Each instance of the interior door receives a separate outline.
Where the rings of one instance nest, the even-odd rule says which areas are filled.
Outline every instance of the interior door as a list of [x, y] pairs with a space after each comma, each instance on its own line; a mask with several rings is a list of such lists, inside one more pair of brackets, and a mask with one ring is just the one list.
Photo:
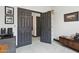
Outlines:
[[37, 36], [40, 36], [41, 32], [41, 26], [40, 28], [41, 22], [41, 21], [40, 17], [36, 17], [36, 22], [37, 28], [36, 26]]
[[32, 43], [32, 16], [31, 11], [25, 9], [19, 8], [18, 9], [18, 47], [30, 44]]
[[47, 43], [51, 43], [51, 11], [43, 13], [41, 15], [41, 32], [40, 41], [43, 42]]

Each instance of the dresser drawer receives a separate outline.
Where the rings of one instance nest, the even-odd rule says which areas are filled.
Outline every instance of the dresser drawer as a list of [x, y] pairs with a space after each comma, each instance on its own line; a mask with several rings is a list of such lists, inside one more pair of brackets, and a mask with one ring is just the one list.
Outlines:
[[3, 50], [1, 49], [6, 50], [2, 52], [10, 53], [15, 53], [16, 51], [16, 39], [14, 38], [11, 38], [7, 39], [1, 39], [0, 41], [0, 45], [1, 51]]
[[62, 44], [64, 41], [64, 40], [60, 38], [59, 40]]
[[73, 48], [79, 51], [79, 43], [75, 43], [74, 41], [73, 46]]
[[8, 52], [8, 49], [10, 47], [6, 44], [0, 44], [0, 53], [4, 53]]
[[79, 43], [75, 41], [75, 40], [71, 38], [72, 39], [64, 37], [59, 37], [59, 42], [60, 40], [61, 44], [65, 45], [77, 51], [79, 51]]

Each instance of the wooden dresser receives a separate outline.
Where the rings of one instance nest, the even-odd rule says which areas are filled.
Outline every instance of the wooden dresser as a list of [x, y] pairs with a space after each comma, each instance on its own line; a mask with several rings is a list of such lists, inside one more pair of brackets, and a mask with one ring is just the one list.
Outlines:
[[75, 39], [64, 37], [65, 36], [61, 36], [60, 35], [59, 40], [61, 43], [62, 44], [73, 49], [77, 51], [79, 51], [79, 42], [74, 40]]
[[16, 51], [16, 40], [13, 36], [13, 38], [1, 39], [0, 40], [0, 53], [15, 53]]

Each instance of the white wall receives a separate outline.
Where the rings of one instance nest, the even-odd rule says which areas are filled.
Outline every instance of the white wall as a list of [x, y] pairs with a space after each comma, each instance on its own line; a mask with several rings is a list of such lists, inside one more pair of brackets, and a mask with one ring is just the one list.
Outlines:
[[69, 35], [69, 36], [76, 33], [77, 32], [79, 32], [79, 21], [69, 22], [64, 22], [64, 14], [74, 12], [79, 11], [79, 7], [77, 6], [71, 6], [73, 7], [69, 6], [55, 6], [51, 8], [54, 10], [54, 14], [53, 27], [52, 27], [54, 30], [54, 37], [57, 38], [58, 36], [65, 35]]
[[16, 20], [16, 15], [15, 13], [17, 12], [16, 10], [16, 6], [15, 9], [15, 10], [14, 14], [15, 14], [14, 16], [14, 21], [15, 19], [14, 24], [5, 24], [5, 9], [4, 8], [6, 7], [0, 6], [0, 28], [7, 28], [12, 27], [13, 28], [13, 32], [16, 37], [16, 26], [17, 20], [16, 22], [17, 18]]
[[54, 37], [54, 28], [53, 30], [54, 24], [53, 26], [54, 20], [54, 11], [52, 9], [51, 14], [51, 41], [53, 41]]
[[14, 36], [16, 36], [17, 39], [17, 7], [14, 7], [14, 24], [5, 24], [5, 7], [4, 6], [0, 6], [0, 28], [13, 28], [13, 32]]

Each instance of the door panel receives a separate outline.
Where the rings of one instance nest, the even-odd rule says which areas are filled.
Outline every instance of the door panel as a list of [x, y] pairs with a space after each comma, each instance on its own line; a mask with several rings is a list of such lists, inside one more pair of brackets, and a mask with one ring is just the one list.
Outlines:
[[41, 14], [41, 37], [40, 41], [43, 42], [47, 43], [51, 43], [51, 11], [44, 13]]
[[18, 8], [18, 47], [30, 44], [32, 43], [32, 28], [31, 30], [32, 24], [31, 26], [32, 20], [32, 16], [30, 15], [32, 15], [30, 11], [25, 9]]
[[41, 34], [41, 28], [40, 27], [41, 23], [40, 19], [41, 21], [40, 17], [36, 17], [36, 22], [37, 28], [36, 26], [37, 36], [40, 36]]

